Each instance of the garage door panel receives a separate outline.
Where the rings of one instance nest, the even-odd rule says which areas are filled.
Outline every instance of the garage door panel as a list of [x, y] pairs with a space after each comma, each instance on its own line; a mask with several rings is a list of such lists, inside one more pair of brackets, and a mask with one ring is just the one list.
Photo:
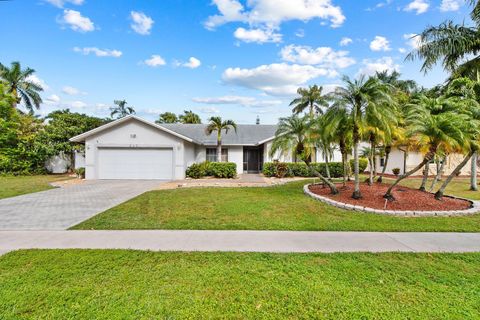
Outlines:
[[171, 180], [173, 172], [173, 153], [172, 149], [150, 149], [128, 148], [100, 148], [98, 154], [98, 173], [99, 179], [164, 179]]

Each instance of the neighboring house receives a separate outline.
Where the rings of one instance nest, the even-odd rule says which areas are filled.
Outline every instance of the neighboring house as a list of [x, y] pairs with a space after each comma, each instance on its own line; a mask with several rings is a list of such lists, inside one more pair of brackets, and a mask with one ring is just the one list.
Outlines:
[[[423, 154], [417, 151], [412, 151], [402, 147], [393, 147], [387, 164], [386, 173], [389, 174], [393, 174], [392, 168], [400, 168], [400, 175], [416, 167], [423, 159]], [[465, 155], [454, 153], [447, 156], [443, 171], [443, 175], [449, 175], [463, 159]], [[376, 158], [376, 168], [377, 172], [381, 172], [383, 169], [385, 158], [378, 156]], [[470, 175], [471, 171], [470, 161], [462, 168], [460, 175]], [[435, 162], [433, 160], [429, 166], [429, 175], [436, 175], [437, 169]], [[423, 174], [423, 170], [418, 170], [415, 175], [419, 176]]]
[[[85, 166], [87, 179], [162, 179], [171, 180], [184, 178], [187, 167], [192, 164], [207, 160], [216, 161], [217, 136], [215, 132], [209, 136], [205, 133], [206, 124], [165, 124], [159, 125], [131, 115], [71, 138], [71, 142], [85, 143]], [[276, 125], [262, 125], [238, 125], [237, 132], [230, 130], [227, 135], [222, 131], [222, 161], [234, 162], [237, 166], [237, 173], [257, 173], [261, 171], [264, 162], [272, 161], [269, 152], [277, 127]], [[290, 161], [290, 157], [278, 156], [273, 158], [283, 161]]]

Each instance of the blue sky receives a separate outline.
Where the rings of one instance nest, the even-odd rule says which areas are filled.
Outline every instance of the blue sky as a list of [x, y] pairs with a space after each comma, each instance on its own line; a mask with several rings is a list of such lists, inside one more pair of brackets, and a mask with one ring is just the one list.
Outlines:
[[180, 113], [186, 109], [199, 113], [204, 121], [214, 114], [243, 123], [254, 123], [258, 114], [262, 123], [276, 123], [278, 118], [290, 114], [289, 103], [298, 87], [317, 83], [329, 90], [339, 83], [342, 74], [355, 77], [362, 73], [370, 74], [378, 70], [399, 70], [405, 78], [410, 78], [427, 87], [443, 82], [446, 76], [439, 67], [424, 76], [420, 71], [420, 62], [404, 62], [404, 56], [416, 45], [409, 36], [422, 31], [428, 25], [435, 25], [447, 19], [462, 21], [470, 9], [460, 0], [387, 0], [379, 1], [315, 0], [122, 0], [114, 1], [82, 0], [11, 0], [0, 3], [0, 27], [4, 44], [0, 50], [0, 62], [4, 64], [17, 61], [36, 70], [37, 79], [44, 87], [44, 103], [38, 113], [44, 115], [55, 109], [69, 108], [73, 111], [106, 117], [114, 99], [125, 99], [137, 109], [137, 114], [154, 121], [162, 111]]

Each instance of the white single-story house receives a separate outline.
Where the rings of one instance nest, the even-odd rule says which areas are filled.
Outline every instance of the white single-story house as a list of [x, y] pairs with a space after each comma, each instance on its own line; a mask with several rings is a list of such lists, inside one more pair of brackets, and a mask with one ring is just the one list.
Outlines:
[[[216, 154], [217, 137], [215, 133], [208, 136], [205, 132], [206, 124], [156, 124], [136, 116], [131, 115], [109, 123], [74, 137], [70, 141], [85, 144], [85, 159], [86, 179], [160, 179], [173, 180], [185, 178], [185, 171], [191, 164], [206, 161], [216, 161]], [[263, 163], [272, 161], [269, 152], [277, 127], [276, 125], [237, 125], [237, 132], [230, 130], [227, 135], [222, 131], [222, 160], [237, 163], [237, 174], [248, 173], [257, 173], [261, 171]], [[290, 161], [289, 157], [279, 156], [280, 161]]]
[[[74, 137], [70, 141], [85, 144], [85, 155], [75, 153], [75, 169], [83, 165], [86, 170], [86, 179], [149, 179], [176, 180], [185, 178], [185, 171], [191, 164], [206, 161], [216, 161], [217, 154], [216, 150], [217, 138], [215, 133], [208, 136], [205, 132], [206, 124], [158, 124], [150, 122], [139, 117], [131, 115], [109, 123]], [[230, 130], [227, 135], [222, 131], [222, 161], [232, 162], [236, 164], [238, 174], [247, 173], [258, 173], [262, 171], [263, 163], [278, 160], [284, 162], [292, 162], [292, 156], [278, 153], [271, 158], [270, 149], [277, 129], [276, 125], [237, 125], [237, 132]], [[422, 159], [421, 153], [412, 151], [406, 153], [399, 148], [393, 148], [390, 157], [386, 173], [393, 174], [392, 168], [400, 168], [400, 174], [416, 166]], [[461, 160], [463, 156], [454, 154], [447, 158], [444, 174], [449, 174]], [[377, 156], [377, 172], [381, 172], [385, 160]], [[331, 161], [341, 161], [340, 151], [335, 150]], [[323, 156], [319, 150], [314, 158], [319, 162], [325, 161]], [[468, 163], [463, 170], [461, 174], [470, 174], [470, 166]], [[431, 175], [435, 173], [435, 164], [430, 166]], [[416, 175], [422, 175], [421, 169]], [[369, 146], [365, 142], [361, 146]]]

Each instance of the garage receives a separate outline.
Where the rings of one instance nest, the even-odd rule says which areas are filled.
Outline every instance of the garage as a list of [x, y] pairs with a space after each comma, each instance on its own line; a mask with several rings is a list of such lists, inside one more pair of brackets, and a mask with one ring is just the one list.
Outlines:
[[172, 180], [174, 171], [173, 164], [173, 152], [172, 148], [98, 148], [98, 179], [151, 179]]

